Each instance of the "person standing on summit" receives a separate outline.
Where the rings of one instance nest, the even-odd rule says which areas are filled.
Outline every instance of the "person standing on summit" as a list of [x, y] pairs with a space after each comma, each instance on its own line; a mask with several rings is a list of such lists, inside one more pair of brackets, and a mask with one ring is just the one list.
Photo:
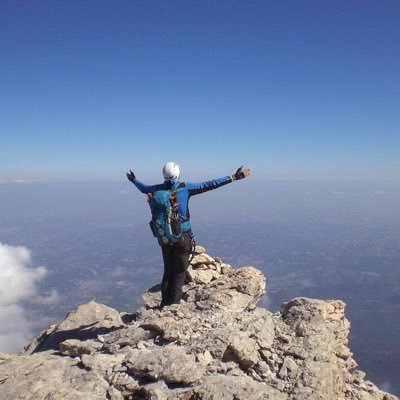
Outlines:
[[164, 166], [162, 171], [164, 182], [156, 185], [147, 185], [137, 179], [135, 175], [131, 170], [126, 174], [128, 179], [143, 193], [147, 195], [152, 213], [152, 219], [150, 223], [153, 233], [157, 237], [162, 250], [164, 266], [164, 272], [161, 285], [162, 297], [160, 308], [173, 304], [179, 304], [182, 297], [182, 287], [184, 283], [194, 241], [194, 237], [191, 229], [190, 216], [188, 204], [191, 197], [220, 187], [237, 180], [241, 180], [250, 174], [250, 170], [241, 166], [234, 174], [204, 182], [196, 183], [180, 181], [180, 170], [179, 165], [173, 162], [167, 162]]

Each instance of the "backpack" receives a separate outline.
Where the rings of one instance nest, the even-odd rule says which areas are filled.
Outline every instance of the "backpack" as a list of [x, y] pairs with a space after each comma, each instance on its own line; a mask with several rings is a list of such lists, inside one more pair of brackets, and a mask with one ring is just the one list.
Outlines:
[[182, 235], [182, 227], [178, 212], [178, 205], [179, 205], [176, 193], [178, 189], [184, 186], [184, 183], [180, 183], [178, 187], [170, 189], [164, 189], [156, 191], [149, 196], [149, 201], [152, 217], [150, 223], [150, 227], [155, 237], [157, 238], [160, 245], [171, 245], [179, 241]]

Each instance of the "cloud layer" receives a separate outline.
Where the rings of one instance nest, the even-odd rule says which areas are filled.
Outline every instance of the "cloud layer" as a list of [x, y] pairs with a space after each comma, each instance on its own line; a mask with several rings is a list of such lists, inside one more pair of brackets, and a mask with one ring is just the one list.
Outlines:
[[32, 268], [30, 251], [25, 247], [20, 246], [16, 247], [7, 245], [0, 243], [0, 352], [16, 352], [21, 350], [26, 341], [33, 335], [33, 322], [29, 321], [23, 308], [19, 303], [26, 300], [39, 301], [46, 303], [47, 300], [51, 302], [58, 300], [57, 292], [53, 292], [49, 299], [39, 296], [37, 292], [37, 283], [44, 278], [47, 270], [43, 267]]

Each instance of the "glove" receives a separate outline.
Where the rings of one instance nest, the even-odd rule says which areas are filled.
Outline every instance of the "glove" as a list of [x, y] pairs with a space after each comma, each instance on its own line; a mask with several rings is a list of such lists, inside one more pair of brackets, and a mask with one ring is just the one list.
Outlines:
[[136, 179], [135, 175], [130, 169], [129, 172], [125, 175], [127, 175], [127, 179], [132, 182]]
[[238, 180], [242, 179], [246, 177], [250, 174], [250, 169], [242, 167], [244, 166], [242, 164], [242, 166], [238, 168], [236, 172], [232, 175], [232, 179], [234, 180]]

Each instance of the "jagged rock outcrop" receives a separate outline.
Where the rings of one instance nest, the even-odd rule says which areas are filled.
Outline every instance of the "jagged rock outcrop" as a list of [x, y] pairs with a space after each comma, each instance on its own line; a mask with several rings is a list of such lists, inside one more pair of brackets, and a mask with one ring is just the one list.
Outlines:
[[260, 271], [251, 267], [234, 269], [217, 258], [210, 257], [199, 246], [188, 272], [188, 283], [184, 289], [184, 302], [158, 310], [160, 295], [155, 286], [142, 295], [145, 305], [133, 314], [120, 314], [111, 308], [92, 302], [80, 306], [60, 324], [49, 328], [26, 346], [25, 352], [19, 355], [0, 354], [0, 400], [23, 400], [94, 399], [125, 400], [131, 399], [176, 400], [204, 399], [209, 400], [252, 400], [265, 399], [300, 400], [304, 399], [395, 400], [395, 396], [383, 392], [370, 382], [364, 380], [365, 374], [355, 369], [357, 365], [347, 344], [350, 325], [344, 315], [344, 303], [338, 300], [319, 300], [304, 298], [296, 298], [284, 304], [280, 313], [273, 314], [267, 310], [255, 306], [265, 291], [265, 278]]

